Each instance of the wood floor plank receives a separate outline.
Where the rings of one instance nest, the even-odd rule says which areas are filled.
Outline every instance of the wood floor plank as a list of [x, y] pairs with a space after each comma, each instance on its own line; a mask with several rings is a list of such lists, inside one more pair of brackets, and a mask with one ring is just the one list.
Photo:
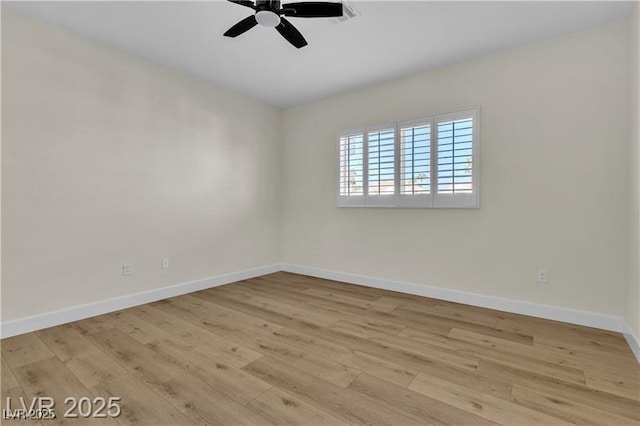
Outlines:
[[[258, 304], [253, 304], [249, 301], [241, 301], [237, 300], [232, 297], [226, 297], [218, 296], [216, 304], [222, 304], [227, 307], [232, 308], [241, 313], [250, 313], [261, 318], [266, 322], [270, 324], [277, 324], [281, 329], [285, 327], [295, 329], [302, 332], [309, 333], [318, 332], [320, 336], [324, 335], [322, 327], [299, 318], [281, 313], [276, 310], [272, 310]], [[250, 343], [255, 340], [255, 335], [262, 335], [271, 333], [274, 329], [249, 333], [243, 333], [243, 330], [234, 329], [231, 325], [218, 325], [208, 320], [209, 324], [202, 324], [213, 332], [219, 334], [226, 335], [237, 340], [241, 339]]]
[[478, 367], [478, 372], [483, 375], [514, 384], [523, 386], [543, 393], [547, 392], [562, 398], [598, 409], [610, 413], [640, 421], [640, 402], [613, 394], [556, 379], [486, 360], [480, 360]]
[[161, 338], [168, 337], [169, 335], [161, 329], [127, 312], [116, 312], [111, 315], [116, 321], [116, 327], [133, 338], [141, 343], [145, 344]]
[[338, 362], [342, 362], [345, 357], [349, 357], [353, 354], [353, 350], [344, 345], [339, 344], [294, 330], [287, 328], [272, 332], [273, 338], [280, 342], [285, 342], [300, 348], [306, 351], [315, 353], [318, 355], [323, 356]]
[[75, 328], [70, 325], [66, 324], [35, 332], [39, 338], [60, 360], [64, 362], [78, 355], [84, 354], [96, 348], [95, 345], [90, 341]]
[[571, 423], [535, 410], [517, 406], [510, 402], [484, 394], [456, 384], [421, 373], [414, 380], [409, 386], [410, 389], [445, 403], [492, 421], [507, 424], [522, 425], [526, 424], [563, 425], [570, 425]]
[[264, 357], [244, 367], [244, 370], [281, 389], [313, 405], [320, 407], [329, 414], [351, 424], [378, 424], [417, 425], [422, 423], [388, 408], [381, 406], [356, 392], [341, 388], [300, 371], [270, 357]]
[[303, 425], [326, 426], [343, 426], [348, 424], [328, 414], [312, 405], [281, 390], [273, 387], [251, 402], [248, 407], [262, 418], [274, 424], [292, 426]]
[[480, 309], [467, 309], [466, 305], [462, 305], [442, 302], [434, 305], [425, 307], [416, 304], [402, 307], [404, 309], [416, 311], [422, 313], [426, 313], [440, 317], [484, 326], [494, 328], [498, 321], [498, 319], [493, 313], [484, 311]]
[[240, 343], [254, 341], [256, 335], [267, 334], [283, 328], [283, 326], [247, 314], [240, 311], [234, 310], [193, 297], [182, 296], [179, 298], [175, 298], [153, 303], [152, 306], [171, 314], [178, 316], [213, 333]]
[[88, 335], [96, 333], [101, 331], [115, 328], [116, 326], [115, 322], [113, 318], [110, 314], [101, 315], [93, 317], [72, 323], [72, 327], [76, 328], [81, 334]]
[[480, 358], [492, 360], [526, 370], [571, 382], [585, 385], [585, 376], [582, 370], [567, 366], [547, 362], [543, 356], [539, 358], [531, 357], [532, 353], [527, 351], [525, 345], [516, 346], [517, 344], [506, 341], [502, 342], [498, 338], [480, 335], [471, 331], [454, 328], [448, 335], [450, 347], [456, 348], [462, 353], [469, 354]]
[[[412, 340], [437, 346], [481, 359], [485, 359], [500, 362], [505, 365], [514, 365], [519, 368], [541, 374], [545, 374], [553, 378], [560, 377], [568, 381], [584, 385], [585, 380], [583, 370], [569, 367], [562, 364], [555, 364], [547, 361], [543, 358], [534, 358], [527, 356], [530, 352], [523, 349], [531, 346], [519, 344], [506, 340], [478, 334], [474, 331], [463, 331], [454, 328], [447, 336], [443, 336], [425, 331], [408, 328], [402, 332], [401, 336], [408, 337]], [[511, 344], [522, 347], [521, 351], [506, 350]], [[498, 347], [499, 342], [504, 345]], [[461, 339], [453, 338], [457, 336]]]
[[93, 350], [81, 355], [75, 356], [65, 362], [65, 366], [74, 374], [85, 387], [89, 388], [97, 385], [105, 381], [122, 376], [127, 374], [127, 371], [115, 360], [100, 350]]
[[[418, 325], [412, 328], [428, 331], [437, 334], [447, 335], [453, 328], [457, 328], [474, 331], [480, 334], [496, 337], [524, 344], [533, 345], [533, 336], [524, 332], [516, 330], [505, 330], [477, 324], [471, 322], [455, 319], [447, 318], [429, 313], [419, 312], [402, 308], [398, 308], [392, 312], [405, 320], [409, 320]], [[443, 334], [442, 330], [446, 330]]]
[[162, 356], [170, 362], [180, 367], [233, 400], [242, 405], [246, 404], [270, 388], [270, 385], [223, 361], [218, 359], [212, 354], [201, 351], [194, 346], [173, 337], [169, 337], [147, 344], [149, 348]]
[[110, 355], [131, 374], [138, 377], [146, 383], [160, 383], [179, 376], [183, 374], [183, 369], [169, 362], [163, 357], [118, 329], [112, 329], [110, 330], [104, 330], [90, 336], [93, 342], [105, 352]]
[[[334, 321], [341, 320], [347, 320], [352, 322], [365, 324], [377, 328], [381, 331], [392, 333], [398, 333], [407, 326], [396, 322], [390, 322], [383, 319], [390, 316], [383, 311], [372, 319], [373, 311], [368, 308], [351, 303], [344, 303], [335, 299], [315, 296], [311, 294], [298, 292], [289, 290], [275, 290], [262, 286], [256, 287], [250, 287], [252, 291], [256, 291], [264, 297], [274, 300], [282, 300], [294, 305], [297, 304], [303, 309], [325, 317], [331, 317]], [[214, 297], [218, 299], [221, 297], [233, 300], [237, 302], [243, 302], [245, 298], [237, 294], [230, 294], [224, 289], [211, 289], [201, 293], [209, 293]], [[258, 303], [253, 305], [262, 308]], [[295, 319], [294, 317], [288, 316], [289, 319]], [[281, 314], [282, 312], [276, 311]]]
[[83, 335], [75, 328], [69, 325], [63, 325], [38, 332], [37, 335], [80, 381], [85, 387], [90, 388], [106, 380], [125, 375], [126, 371], [115, 359], [109, 356]]
[[118, 423], [122, 425], [179, 425], [195, 424], [189, 418], [173, 407], [165, 400], [132, 375], [126, 375], [103, 383], [91, 389], [93, 395], [102, 397], [113, 396], [120, 397], [121, 414], [117, 418]]
[[[523, 353], [528, 357], [550, 363], [583, 371], [591, 370], [606, 371], [610, 372], [615, 376], [623, 373], [640, 374], [640, 364], [631, 359], [610, 355], [606, 355], [613, 363], [602, 363], [602, 357], [597, 355], [591, 356], [582, 354], [580, 348], [563, 343], [556, 346], [548, 344], [536, 337], [533, 346], [526, 345], [492, 336], [482, 335], [472, 331], [454, 328], [447, 337], [460, 341], [511, 354], [520, 357]], [[407, 329], [404, 334], [410, 337], [412, 331]], [[575, 378], [578, 382], [582, 382], [579, 373]], [[419, 337], [425, 333], [414, 333], [415, 337]], [[493, 351], [483, 353], [493, 354]]]
[[496, 324], [496, 329], [510, 333], [521, 333], [540, 336], [559, 342], [575, 344], [589, 349], [596, 350], [604, 355], [609, 354], [620, 355], [626, 357], [630, 355], [630, 348], [626, 345], [622, 344], [618, 341], [614, 343], [608, 340], [601, 340], [594, 338], [593, 333], [581, 334], [579, 326], [540, 318], [536, 318], [524, 316], [516, 316], [510, 314]]
[[340, 363], [351, 367], [355, 369], [389, 382], [401, 386], [407, 386], [418, 373], [418, 370], [404, 367], [398, 364], [387, 361], [361, 352], [355, 351], [352, 355], [340, 360]]
[[275, 286], [284, 284], [290, 289], [300, 290], [302, 288], [326, 288], [334, 292], [343, 294], [346, 296], [360, 298], [373, 301], [383, 294], [377, 293], [376, 289], [372, 289], [354, 285], [311, 277], [285, 273], [276, 275], [257, 278], [256, 280], [260, 281], [264, 280], [269, 281]]
[[[265, 309], [278, 312], [291, 317], [298, 318], [309, 323], [324, 327], [335, 321], [335, 319], [326, 315], [320, 315], [314, 312], [279, 301], [253, 293], [240, 290], [230, 290], [225, 293], [229, 296], [235, 295], [246, 302], [261, 306]], [[195, 297], [199, 297], [214, 303], [217, 301], [217, 297], [206, 292], [195, 293]]]
[[511, 398], [514, 403], [564, 419], [575, 424], [584, 425], [604, 425], [609, 424], [619, 426], [627, 426], [638, 425], [637, 421], [600, 410], [587, 405], [581, 404], [547, 393], [538, 392], [519, 385], [514, 385]]
[[619, 373], [640, 371], [640, 363], [630, 354], [626, 354], [612, 353], [608, 352], [604, 353], [598, 348], [591, 347], [590, 345], [582, 345], [560, 340], [543, 333], [539, 333], [534, 340], [534, 347], [539, 348], [554, 354], [549, 356], [561, 357], [567, 365], [578, 366], [581, 368], [602, 370], [607, 371], [614, 371]]
[[371, 309], [378, 311], [387, 313], [392, 311], [401, 305], [394, 299], [383, 296], [374, 301], [371, 306]]
[[473, 356], [460, 353], [456, 350], [430, 344], [426, 342], [394, 336], [379, 332], [366, 326], [362, 326], [344, 321], [339, 321], [331, 326], [330, 329], [354, 335], [370, 341], [393, 347], [402, 352], [419, 360], [426, 359], [454, 365], [471, 370], [475, 370], [477, 363], [477, 358]]
[[2, 340], [2, 352], [7, 362], [12, 369], [38, 361], [50, 358], [54, 355], [44, 343], [40, 339], [36, 333], [29, 333], [8, 338]]
[[[52, 422], [48, 420], [47, 423], [60, 424], [78, 424], [78, 419], [64, 418], [64, 413], [69, 406], [65, 403], [66, 398], [73, 397], [76, 401], [84, 397], [91, 397], [92, 394], [56, 356], [26, 364], [13, 370], [25, 395], [29, 399], [40, 396], [53, 398], [55, 405], [56, 419]], [[111, 418], [84, 418], [80, 420], [83, 424], [116, 424], [115, 420]]]
[[261, 357], [262, 354], [247, 347], [211, 332], [203, 328], [186, 321], [153, 307], [146, 305], [135, 310], [132, 314], [152, 324], [168, 333], [170, 336], [177, 337], [181, 340], [192, 345], [200, 350], [213, 356], [222, 361], [230, 364], [238, 368], [243, 366]]
[[229, 398], [225, 394], [197, 379], [191, 378], [188, 382], [177, 378], [161, 384], [159, 394], [173, 406], [196, 424], [218, 425], [222, 426], [233, 425], [241, 425], [252, 426], [270, 424], [253, 412]]
[[280, 339], [261, 337], [257, 339], [255, 349], [271, 357], [314, 376], [327, 381], [341, 387], [347, 387], [361, 372], [361, 371], [341, 363], [291, 344]]
[[330, 300], [336, 302], [347, 304], [355, 306], [366, 309], [373, 307], [373, 302], [368, 300], [364, 300], [360, 298], [337, 293], [329, 289], [320, 289], [311, 287], [304, 291], [305, 294], [315, 296], [319, 298]]
[[588, 387], [640, 401], [640, 372], [636, 369], [628, 371], [624, 377], [618, 374], [597, 369], [592, 369], [585, 372], [586, 382]]
[[19, 387], [19, 384], [9, 365], [5, 359], [4, 355], [0, 355], [0, 369], [1, 367], [0, 376], [0, 387], [3, 391], [18, 387]]
[[[242, 343], [254, 350], [263, 354], [272, 356], [310, 373], [317, 377], [322, 378], [343, 387], [348, 385], [361, 372], [327, 358], [316, 355], [314, 352], [307, 351], [294, 345], [290, 345], [287, 341], [275, 338], [272, 332], [274, 328], [268, 329], [262, 327], [259, 336], [249, 330], [245, 332], [242, 338]], [[261, 324], [264, 323], [271, 324], [256, 317], [255, 321]], [[214, 304], [205, 301], [203, 305], [198, 306], [210, 306]], [[308, 317], [301, 320], [308, 324]], [[237, 338], [239, 333], [231, 333]], [[192, 315], [198, 316], [198, 313], [191, 312]], [[216, 330], [217, 333], [222, 333], [222, 330]], [[237, 323], [232, 327], [239, 327]], [[206, 320], [210, 323], [215, 320]], [[262, 307], [269, 310], [269, 307]]]
[[409, 417], [414, 419], [422, 424], [439, 425], [493, 425], [498, 424], [475, 414], [471, 414], [462, 409], [456, 408], [447, 403], [403, 387], [392, 385], [385, 381], [363, 374], [349, 386], [350, 390], [366, 396], [376, 403], [390, 410], [396, 410]]

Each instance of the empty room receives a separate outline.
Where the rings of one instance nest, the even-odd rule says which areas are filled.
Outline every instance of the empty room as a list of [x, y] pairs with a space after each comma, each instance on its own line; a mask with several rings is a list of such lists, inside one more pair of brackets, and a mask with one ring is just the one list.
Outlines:
[[206, 1], [1, 1], [1, 250], [0, 332], [2, 424], [223, 425], [640, 425], [640, 1], [336, 1], [214, 0]]

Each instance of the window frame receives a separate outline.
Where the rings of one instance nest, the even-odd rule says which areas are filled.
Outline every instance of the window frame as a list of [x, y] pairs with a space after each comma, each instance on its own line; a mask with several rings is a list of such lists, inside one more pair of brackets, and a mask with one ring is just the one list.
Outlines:
[[[450, 112], [431, 115], [414, 119], [375, 125], [354, 128], [338, 132], [337, 173], [337, 207], [407, 208], [479, 208], [480, 190], [479, 174], [480, 162], [480, 108], [476, 106]], [[473, 191], [469, 194], [438, 194], [438, 125], [443, 122], [460, 120], [472, 118], [472, 170], [471, 177]], [[429, 154], [430, 158], [430, 192], [426, 194], [401, 194], [402, 174], [402, 151], [401, 128], [418, 127], [424, 125], [430, 125]], [[394, 129], [394, 194], [384, 195], [369, 195], [369, 133], [389, 129]], [[341, 173], [341, 154], [340, 149], [342, 137], [361, 135], [363, 142], [363, 195], [340, 195]]]

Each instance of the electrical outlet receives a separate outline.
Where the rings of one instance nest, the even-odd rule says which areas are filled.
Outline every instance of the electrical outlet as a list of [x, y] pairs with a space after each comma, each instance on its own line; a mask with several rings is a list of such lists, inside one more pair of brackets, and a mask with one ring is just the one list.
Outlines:
[[548, 281], [548, 275], [547, 270], [541, 269], [539, 271], [538, 269], [537, 282], [540, 284], [546, 284]]
[[124, 276], [133, 274], [133, 270], [130, 264], [126, 264], [126, 263], [122, 265], [122, 273]]
[[163, 257], [162, 260], [162, 269], [168, 269], [169, 267], [169, 257]]

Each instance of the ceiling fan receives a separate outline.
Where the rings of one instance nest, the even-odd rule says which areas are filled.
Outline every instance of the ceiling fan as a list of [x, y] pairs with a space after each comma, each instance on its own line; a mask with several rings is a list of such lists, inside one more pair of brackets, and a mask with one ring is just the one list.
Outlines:
[[343, 7], [342, 3], [329, 2], [299, 2], [283, 4], [278, 0], [256, 0], [255, 2], [248, 0], [227, 0], [233, 3], [248, 7], [256, 11], [255, 14], [244, 19], [237, 23], [224, 33], [224, 36], [235, 38], [249, 30], [258, 24], [267, 27], [273, 27], [288, 41], [297, 48], [302, 48], [308, 44], [302, 35], [285, 17], [307, 18], [340, 17], [343, 15]]

